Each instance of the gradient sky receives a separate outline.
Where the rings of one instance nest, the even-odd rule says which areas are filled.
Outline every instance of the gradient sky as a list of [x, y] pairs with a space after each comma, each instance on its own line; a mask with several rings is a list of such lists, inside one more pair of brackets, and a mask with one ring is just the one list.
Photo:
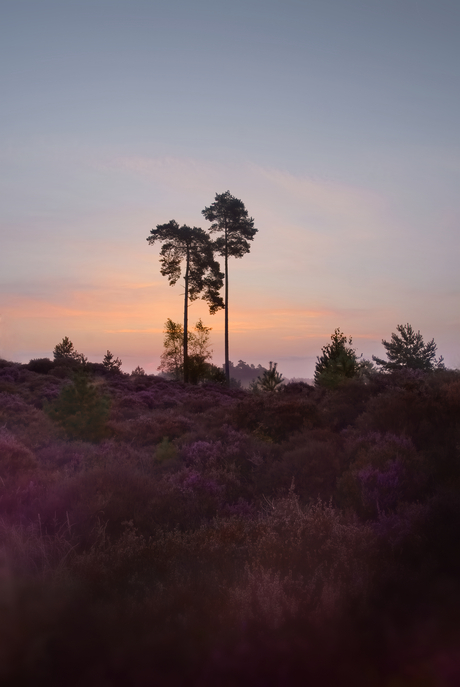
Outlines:
[[[108, 348], [122, 359], [127, 372], [139, 364], [155, 373], [162, 349], [164, 320], [182, 320], [182, 288], [170, 287], [159, 271], [158, 248], [146, 244], [150, 229], [173, 218], [180, 223], [207, 227], [200, 211], [226, 189], [244, 202], [258, 230], [249, 255], [230, 263], [230, 359], [265, 364], [274, 359], [285, 376], [312, 377], [316, 357], [337, 326], [352, 338], [358, 353], [383, 355], [382, 338], [389, 339], [397, 324], [409, 322], [428, 340], [434, 338], [449, 367], [460, 367], [459, 249], [460, 207], [460, 3], [456, 0], [26, 0], [0, 0], [0, 356], [22, 362], [52, 354], [53, 347], [66, 335], [90, 360], [100, 361]], [[189, 316], [213, 327], [214, 363], [223, 363], [223, 313], [210, 317], [203, 302], [193, 303]]]

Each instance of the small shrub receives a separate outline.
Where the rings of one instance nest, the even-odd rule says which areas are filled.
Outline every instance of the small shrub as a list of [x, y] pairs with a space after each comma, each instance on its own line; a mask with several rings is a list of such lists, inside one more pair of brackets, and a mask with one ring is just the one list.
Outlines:
[[142, 416], [145, 412], [148, 405], [139, 393], [127, 392], [126, 394], [118, 395], [118, 393], [111, 406], [110, 419], [115, 421], [119, 420], [124, 421]]
[[290, 434], [305, 428], [311, 428], [319, 425], [319, 417], [316, 405], [302, 397], [269, 394], [271, 395], [254, 395], [239, 402], [232, 414], [232, 418], [237, 427], [255, 432], [257, 436], [278, 442], [283, 441]]
[[325, 430], [311, 430], [303, 433], [283, 446], [282, 457], [278, 460], [272, 461], [269, 467], [260, 474], [259, 481], [264, 486], [268, 493], [287, 492], [294, 478], [296, 492], [303, 501], [320, 498], [326, 502], [334, 495], [337, 476], [339, 472], [343, 453], [337, 436]]
[[225, 454], [225, 450], [222, 446], [221, 442], [196, 441], [184, 449], [184, 453], [185, 461], [187, 466], [199, 466], [200, 468], [204, 467], [215, 466]]
[[334, 389], [328, 389], [319, 402], [323, 419], [326, 425], [337, 431], [345, 429], [349, 426], [353, 426], [359, 416], [364, 412], [371, 397], [375, 392], [374, 387], [366, 383], [360, 378], [353, 379], [345, 379]]
[[161, 462], [171, 461], [177, 457], [177, 447], [172, 443], [171, 443], [167, 437], [164, 437], [160, 444], [157, 447], [155, 451], [155, 457], [156, 461]]
[[313, 386], [305, 382], [297, 382], [293, 381], [284, 384], [281, 390], [284, 395], [290, 395], [311, 394], [315, 390]]
[[369, 526], [359, 525], [331, 506], [319, 501], [302, 507], [292, 488], [286, 497], [273, 502], [265, 516], [260, 518], [257, 529], [253, 533], [254, 540], [247, 557], [250, 566], [273, 570], [284, 576], [292, 576], [292, 580], [300, 582], [304, 590], [299, 600], [304, 606], [304, 610], [314, 611], [323, 616], [340, 607], [347, 599], [365, 597], [373, 572], [373, 559], [377, 553], [376, 544], [377, 537]]
[[46, 411], [50, 417], [60, 425], [71, 439], [82, 439], [90, 441], [96, 441], [102, 439], [107, 433], [106, 423], [108, 418], [110, 405], [109, 399], [101, 395], [97, 388], [89, 382], [88, 377], [83, 372], [74, 376], [73, 383], [64, 386], [57, 400], [53, 403], [45, 406]]
[[260, 390], [266, 392], [270, 392], [279, 391], [280, 387], [283, 383], [283, 376], [277, 370], [277, 363], [269, 362], [269, 370], [265, 370], [263, 374], [257, 378], [251, 387], [254, 391]]
[[141, 446], [156, 445], [166, 437], [170, 440], [172, 440], [180, 437], [190, 429], [191, 423], [186, 417], [175, 415], [168, 411], [145, 414], [139, 417], [125, 421], [111, 421], [108, 425], [116, 438], [121, 441], [128, 441]]
[[14, 383], [14, 379], [7, 375], [3, 375], [0, 380], [0, 393], [15, 394], [17, 393], [17, 389]]
[[23, 375], [23, 366], [18, 363], [8, 363], [7, 365], [0, 367], [0, 378], [11, 378], [15, 382], [20, 382]]
[[114, 356], [108, 349], [103, 360], [102, 364], [107, 371], [114, 373], [121, 373], [122, 361], [117, 357], [116, 359]]
[[5, 478], [18, 475], [33, 470], [37, 467], [37, 462], [35, 457], [31, 451], [19, 441], [16, 438], [13, 434], [5, 429], [0, 429], [0, 477]]
[[61, 364], [57, 364], [56, 366], [51, 369], [51, 374], [59, 379], [70, 379], [72, 376], [72, 368], [69, 363], [65, 365]]
[[0, 424], [2, 424], [15, 434], [16, 438], [28, 447], [34, 449], [47, 444], [53, 439], [55, 433], [53, 424], [44, 412], [27, 403], [16, 394], [12, 394], [0, 393]]
[[48, 374], [50, 371], [57, 364], [48, 358], [39, 358], [37, 359], [31, 359], [27, 366], [28, 370], [35, 372], [39, 374]]
[[390, 434], [382, 434], [375, 432], [364, 435], [351, 434], [347, 440], [347, 448], [350, 464], [348, 469], [339, 480], [338, 490], [342, 504], [354, 507], [361, 517], [376, 519], [381, 512], [393, 512], [400, 503], [413, 501], [422, 496], [429, 478], [429, 470], [409, 438]]

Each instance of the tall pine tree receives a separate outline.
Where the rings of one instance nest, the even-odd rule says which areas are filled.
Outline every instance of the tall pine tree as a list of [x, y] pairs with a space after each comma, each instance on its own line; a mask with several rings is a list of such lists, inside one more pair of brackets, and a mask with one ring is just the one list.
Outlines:
[[150, 245], [159, 241], [162, 245], [160, 253], [161, 274], [168, 277], [169, 285], [174, 285], [181, 276], [181, 266], [184, 261], [184, 313], [183, 336], [184, 382], [188, 382], [188, 309], [189, 301], [195, 300], [200, 297], [208, 303], [211, 315], [225, 306], [219, 292], [223, 284], [223, 275], [217, 262], [214, 258], [212, 242], [206, 232], [200, 228], [184, 225], [180, 227], [175, 220], [171, 220], [168, 224], [157, 225], [157, 229], [152, 229], [147, 240]]
[[224, 258], [225, 286], [225, 370], [227, 383], [230, 383], [229, 353], [228, 288], [228, 258], [233, 257], [240, 258], [250, 252], [250, 244], [258, 230], [254, 226], [254, 220], [249, 217], [243, 202], [231, 195], [229, 191], [221, 194], [216, 194], [214, 203], [202, 211], [205, 218], [212, 223], [210, 228], [210, 232], [219, 232], [223, 233], [214, 242], [214, 247], [217, 253]]

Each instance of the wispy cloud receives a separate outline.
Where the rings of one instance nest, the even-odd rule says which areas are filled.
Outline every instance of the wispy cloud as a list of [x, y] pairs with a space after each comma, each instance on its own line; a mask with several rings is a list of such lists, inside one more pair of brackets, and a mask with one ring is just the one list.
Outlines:
[[[321, 179], [295, 175], [282, 170], [251, 165], [253, 175], [262, 191], [270, 189], [272, 202], [285, 217], [292, 214], [292, 207], [299, 220], [325, 220], [340, 228], [351, 219], [357, 224], [354, 229], [362, 239], [368, 236], [372, 229], [368, 222], [371, 218], [375, 221], [377, 214], [382, 210], [384, 199], [366, 189]], [[303, 209], [303, 215], [298, 214]]]
[[106, 167], [115, 170], [123, 170], [152, 180], [165, 186], [169, 186], [185, 192], [198, 192], [205, 191], [228, 172], [228, 166], [211, 163], [190, 158], [165, 157], [155, 158], [136, 156], [119, 156], [105, 162]]
[[129, 334], [138, 333], [161, 333], [164, 331], [163, 328], [150, 328], [132, 329], [127, 328], [123, 329], [110, 329], [104, 330], [108, 333], [114, 334], [119, 333], [131, 333]]
[[167, 157], [157, 158], [134, 156], [118, 156], [104, 162], [108, 169], [128, 172], [174, 190], [179, 194], [192, 192], [196, 196], [207, 197], [211, 200], [216, 191], [221, 192], [229, 188], [236, 195], [243, 193], [248, 205], [253, 201], [271, 216], [274, 209], [277, 216], [281, 215], [286, 219], [291, 213], [293, 204], [296, 212], [303, 208], [309, 216], [325, 218], [343, 223], [344, 219], [353, 218], [360, 226], [355, 229], [363, 235], [364, 227], [371, 217], [380, 212], [384, 204], [383, 198], [367, 189], [319, 178], [296, 175], [283, 170], [247, 162], [221, 164], [190, 158]]

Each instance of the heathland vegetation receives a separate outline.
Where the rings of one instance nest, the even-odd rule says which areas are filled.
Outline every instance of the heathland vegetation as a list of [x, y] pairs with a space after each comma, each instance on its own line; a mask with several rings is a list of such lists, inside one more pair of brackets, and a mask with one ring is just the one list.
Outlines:
[[[256, 231], [242, 203], [226, 192], [202, 212], [220, 237], [213, 242], [207, 232], [171, 221], [152, 230], [148, 242], [161, 242], [161, 272], [175, 285], [184, 267], [184, 322], [167, 321], [159, 375], [149, 375], [139, 366], [130, 374], [122, 373], [122, 361], [108, 349], [101, 364], [89, 362], [66, 336], [55, 348], [53, 359], [35, 359], [23, 365], [0, 359], [0, 684], [57, 687], [221, 685], [397, 687], [451, 687], [460, 683], [458, 656], [458, 620], [460, 612], [460, 372], [446, 369], [432, 340], [427, 345], [409, 324], [398, 326], [390, 341], [383, 341], [388, 359], [362, 360], [346, 335], [337, 328], [317, 359], [314, 384], [286, 382], [271, 361], [268, 368], [228, 360], [228, 257], [243, 257]], [[209, 328], [200, 320], [190, 329], [187, 304], [199, 296], [206, 300], [212, 313], [225, 306], [225, 369], [213, 365]], [[213, 253], [225, 258], [222, 273]], [[218, 294], [225, 280], [225, 300]]]
[[[387, 345], [388, 361], [364, 362], [358, 357], [349, 339], [337, 329], [318, 358], [315, 384], [283, 383], [274, 365], [260, 373], [255, 391], [204, 380], [195, 384], [147, 374], [140, 368], [127, 375], [109, 350], [101, 364], [90, 363], [67, 338], [55, 348], [53, 360], [39, 359], [24, 365], [0, 360], [0, 536], [2, 557], [0, 583], [1, 685], [94, 686], [106, 685], [340, 685], [367, 686], [458, 685], [458, 619], [460, 611], [460, 499], [460, 372], [446, 369], [434, 356], [435, 345], [425, 343], [405, 324]], [[206, 364], [206, 329], [197, 330]], [[408, 348], [417, 345], [418, 354], [410, 358]], [[190, 346], [191, 358], [199, 348], [196, 341]]]

